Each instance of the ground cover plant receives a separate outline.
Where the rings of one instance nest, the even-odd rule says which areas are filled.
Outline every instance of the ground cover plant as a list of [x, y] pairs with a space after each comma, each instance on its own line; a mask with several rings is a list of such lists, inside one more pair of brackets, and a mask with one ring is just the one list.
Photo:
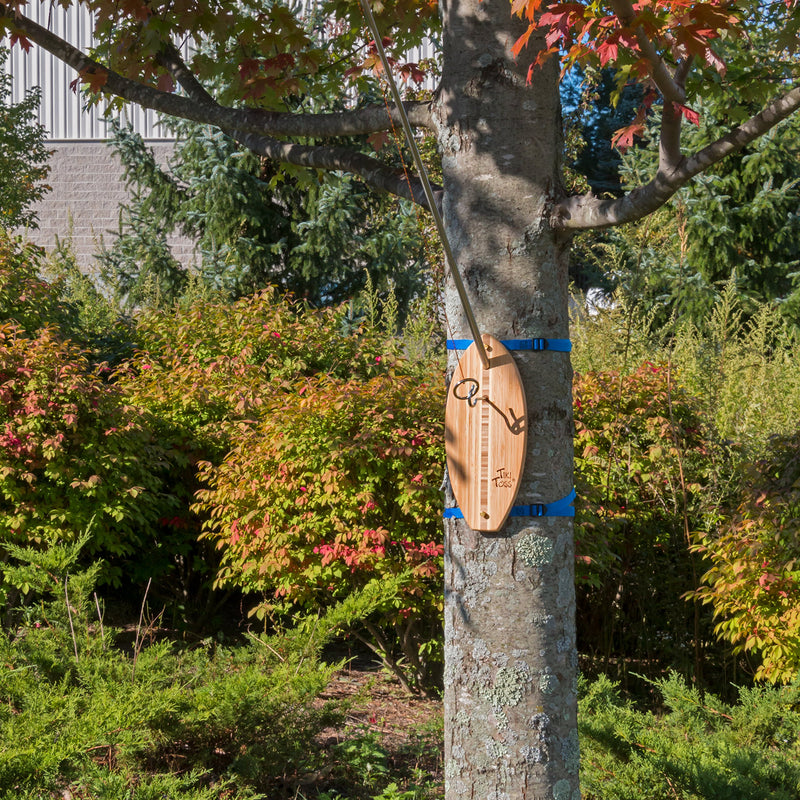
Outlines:
[[799, 686], [796, 682], [786, 687], [740, 689], [735, 703], [726, 703], [711, 694], [704, 694], [673, 674], [652, 684], [656, 700], [662, 705], [660, 713], [640, 709], [622, 697], [617, 686], [605, 677], [583, 688], [579, 704], [582, 759], [581, 780], [585, 800], [661, 800], [666, 797], [678, 800], [790, 800], [800, 793], [800, 715], [797, 711]]
[[345, 716], [364, 702], [364, 697], [321, 696], [345, 661], [320, 658], [325, 645], [362, 613], [368, 613], [373, 600], [362, 598], [361, 607], [336, 608], [307, 625], [269, 636], [249, 634], [246, 641], [225, 645], [212, 638], [191, 646], [164, 637], [156, 621], [143, 612], [132, 643], [105, 621], [105, 605], [94, 590], [98, 568], [81, 569], [78, 557], [86, 539], [73, 545], [56, 545], [45, 551], [11, 547], [15, 564], [3, 564], [4, 579], [29, 581], [29, 601], [0, 633], [0, 795], [11, 800], [70, 796], [86, 800], [170, 798], [212, 799], [318, 796], [423, 798], [428, 784], [413, 768], [431, 755], [427, 734], [408, 735], [408, 752], [394, 752], [404, 764], [388, 770], [390, 755], [367, 724], [347, 728]]

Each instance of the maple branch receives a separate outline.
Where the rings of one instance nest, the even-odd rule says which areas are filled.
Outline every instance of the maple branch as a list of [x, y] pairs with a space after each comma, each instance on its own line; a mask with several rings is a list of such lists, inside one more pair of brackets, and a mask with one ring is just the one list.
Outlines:
[[671, 102], [665, 101], [663, 106], [660, 130], [659, 147], [659, 169], [666, 172], [672, 172], [678, 168], [683, 157], [680, 145], [680, 134], [682, 119], [682, 115], [679, 109]]
[[[371, 187], [406, 199], [428, 209], [428, 204], [421, 182], [415, 177], [409, 175], [408, 180], [402, 170], [396, 169], [358, 151], [347, 147], [304, 145], [276, 140], [270, 137], [246, 131], [227, 129], [227, 133], [253, 152], [271, 159], [311, 168], [347, 172], [358, 176]], [[434, 187], [438, 204], [441, 193], [440, 187]]]
[[189, 98], [202, 105], [217, 106], [217, 102], [210, 94], [186, 65], [178, 50], [172, 42], [165, 42], [156, 58], [157, 62], [169, 72], [177, 83], [183, 88]]
[[[641, 52], [652, 67], [652, 78], [665, 100], [682, 104], [686, 101], [685, 90], [681, 82], [675, 80], [663, 59], [641, 25], [637, 25], [634, 30]], [[611, 0], [611, 5], [616, 15], [624, 25], [630, 27], [634, 21], [636, 16], [630, 0]]]
[[[358, 109], [331, 113], [312, 113], [294, 114], [251, 108], [235, 109], [240, 127], [255, 132], [262, 131], [274, 136], [302, 136], [325, 137], [364, 135], [394, 128], [400, 129], [401, 115], [396, 106], [374, 105]], [[407, 101], [403, 104], [412, 127], [434, 130], [430, 101]]]
[[623, 197], [612, 199], [601, 199], [591, 194], [570, 197], [555, 204], [550, 224], [556, 229], [571, 230], [598, 229], [635, 221], [655, 211], [693, 177], [730, 154], [742, 148], [800, 109], [800, 84], [770, 103], [759, 113], [733, 129], [727, 134], [689, 157], [682, 157], [675, 166], [665, 163], [661, 151], [658, 170], [654, 178], [646, 185], [635, 189]]
[[[94, 60], [65, 40], [17, 12], [13, 8], [0, 1], [0, 17], [8, 20], [31, 41], [46, 50], [82, 75], [97, 77], [102, 83], [102, 91], [164, 114], [225, 129], [236, 129], [269, 136], [327, 137], [364, 135], [389, 129], [392, 123], [399, 124], [400, 116], [395, 107], [388, 114], [385, 106], [374, 106], [332, 113], [302, 114], [220, 106], [214, 100], [180, 59], [169, 59], [164, 52], [162, 63], [185, 90], [188, 96], [173, 94], [125, 77]], [[410, 102], [404, 105], [414, 127], [434, 128], [429, 102]]]

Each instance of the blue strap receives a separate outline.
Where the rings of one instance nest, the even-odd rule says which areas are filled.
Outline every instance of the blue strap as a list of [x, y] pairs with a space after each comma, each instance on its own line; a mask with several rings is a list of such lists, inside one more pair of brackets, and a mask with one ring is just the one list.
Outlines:
[[[576, 497], [576, 491], [574, 487], [570, 494], [561, 499], [549, 504], [536, 503], [536, 504], [513, 506], [508, 515], [514, 517], [537, 517], [541, 516], [562, 517], [575, 517], [575, 510], [572, 504]], [[463, 513], [458, 507], [444, 509], [444, 519], [463, 519]]]
[[[572, 348], [570, 339], [556, 339], [534, 338], [532, 339], [517, 339], [501, 340], [501, 343], [509, 350], [528, 350], [537, 351], [550, 350], [562, 352], [570, 352]], [[473, 339], [447, 339], [446, 344], [448, 350], [465, 350], [473, 343]]]

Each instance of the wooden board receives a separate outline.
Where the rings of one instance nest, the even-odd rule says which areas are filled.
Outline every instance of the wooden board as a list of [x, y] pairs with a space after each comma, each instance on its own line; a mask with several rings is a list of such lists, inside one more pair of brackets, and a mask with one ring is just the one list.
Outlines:
[[525, 460], [527, 433], [527, 416], [525, 396], [520, 375], [512, 356], [502, 343], [485, 333], [482, 337], [489, 359], [489, 369], [484, 368], [474, 342], [462, 355], [449, 387], [445, 417], [445, 438], [448, 472], [456, 499], [466, 521], [472, 529], [485, 532], [497, 531], [502, 527], [516, 498]]

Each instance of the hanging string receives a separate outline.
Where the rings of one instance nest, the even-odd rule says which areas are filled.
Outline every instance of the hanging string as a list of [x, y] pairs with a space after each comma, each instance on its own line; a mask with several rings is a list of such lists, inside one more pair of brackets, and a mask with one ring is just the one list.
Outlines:
[[433, 217], [445, 255], [445, 261], [448, 267], [465, 313], [470, 330], [484, 368], [489, 369], [490, 365], [488, 356], [462, 280], [446, 233], [443, 220], [438, 208], [428, 175], [415, 141], [414, 135], [382, 44], [382, 40], [369, 4], [368, 0], [359, 0], [369, 28], [396, 106], [398, 111], [407, 142], [413, 158], [427, 201], [429, 210]]
[[[392, 117], [386, 92], [388, 81], [379, 79], [383, 98], [392, 135], [405, 180], [411, 192], [412, 190], [411, 179], [399, 134]], [[435, 260], [430, 248], [430, 238], [427, 233], [423, 233], [423, 245], [425, 256], [431, 264]], [[445, 309], [443, 309], [444, 322], [448, 333], [447, 342], [455, 340], [455, 335]], [[417, 225], [421, 228], [423, 224], [419, 204], [413, 204]], [[457, 348], [453, 351], [457, 362], [455, 372], [460, 373], [461, 349]]]

